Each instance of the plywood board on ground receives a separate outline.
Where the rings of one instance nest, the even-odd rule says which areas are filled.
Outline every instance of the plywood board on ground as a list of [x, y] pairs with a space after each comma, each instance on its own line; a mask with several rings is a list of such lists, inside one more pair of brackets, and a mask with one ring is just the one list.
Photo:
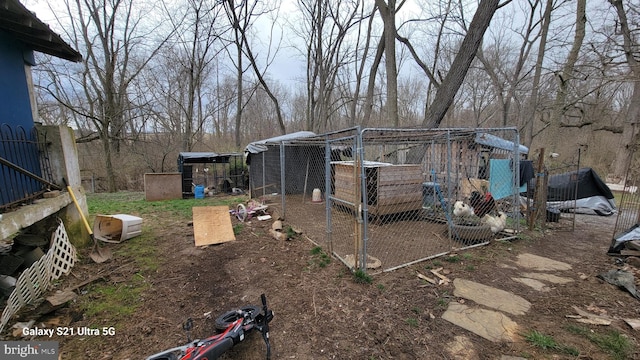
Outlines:
[[210, 206], [206, 207], [192, 207], [195, 245], [199, 246], [222, 243], [235, 240], [235, 236], [233, 232], [229, 210], [228, 206]]

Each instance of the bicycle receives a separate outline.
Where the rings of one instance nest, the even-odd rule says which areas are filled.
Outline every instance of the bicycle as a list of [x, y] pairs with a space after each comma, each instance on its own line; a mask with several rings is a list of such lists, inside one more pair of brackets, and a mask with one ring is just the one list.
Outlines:
[[[247, 334], [253, 330], [257, 330], [261, 333], [266, 345], [266, 358], [269, 360], [271, 355], [271, 348], [269, 338], [269, 322], [271, 322], [274, 316], [273, 310], [268, 309], [265, 293], [261, 295], [262, 309], [262, 313], [260, 307], [251, 305], [241, 307], [237, 309], [229, 311], [219, 316], [215, 321], [215, 326], [218, 333], [202, 340], [191, 340], [189, 335], [187, 337], [187, 344], [169, 349], [150, 356], [145, 360], [210, 360], [217, 359], [225, 352], [244, 340]], [[193, 325], [193, 321], [190, 317], [182, 327], [189, 334]]]

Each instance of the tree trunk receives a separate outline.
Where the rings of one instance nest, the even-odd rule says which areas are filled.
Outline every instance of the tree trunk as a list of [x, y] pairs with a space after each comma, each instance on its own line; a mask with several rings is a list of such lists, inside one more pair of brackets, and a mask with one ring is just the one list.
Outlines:
[[614, 7], [617, 13], [623, 38], [623, 48], [627, 63], [629, 65], [634, 83], [633, 93], [627, 113], [626, 119], [623, 130], [622, 150], [617, 152], [614, 173], [614, 178], [619, 181], [624, 180], [631, 163], [632, 158], [640, 143], [640, 62], [637, 60], [633, 51], [637, 49], [638, 45], [632, 36], [626, 13], [621, 0], [608, 0]]
[[499, 0], [482, 0], [479, 5], [469, 27], [469, 29], [462, 43], [450, 69], [437, 91], [434, 101], [429, 108], [423, 121], [423, 126], [427, 128], [438, 128], [446, 113], [453, 102], [456, 94], [464, 80], [470, 66], [481, 43], [485, 32], [489, 25], [493, 16], [498, 8]]
[[387, 82], [386, 87], [386, 92], [387, 96], [386, 103], [386, 107], [387, 121], [397, 127], [399, 126], [398, 105], [398, 95], [397, 72], [395, 41], [396, 37], [396, 26], [395, 22], [396, 6], [395, 0], [388, 0], [388, 4], [383, 0], [375, 0], [378, 7], [384, 24], [384, 29], [383, 33], [384, 37], [385, 64], [386, 78]]
[[547, 0], [546, 5], [541, 23], [541, 32], [535, 68], [534, 72], [533, 81], [528, 107], [528, 118], [524, 124], [527, 129], [524, 142], [526, 146], [531, 147], [534, 135], [535, 127], [536, 114], [538, 106], [538, 89], [540, 82], [543, 63], [551, 18], [551, 14], [553, 7], [553, 0]]
[[547, 133], [551, 141], [550, 145], [552, 152], [557, 152], [557, 147], [562, 144], [560, 131], [562, 119], [565, 112], [565, 107], [569, 82], [573, 76], [574, 70], [585, 35], [586, 21], [586, 17], [585, 13], [586, 7], [586, 0], [578, 0], [576, 4], [576, 28], [573, 43], [566, 61], [560, 74], [558, 74], [559, 81], [558, 88], [551, 115], [549, 126]]

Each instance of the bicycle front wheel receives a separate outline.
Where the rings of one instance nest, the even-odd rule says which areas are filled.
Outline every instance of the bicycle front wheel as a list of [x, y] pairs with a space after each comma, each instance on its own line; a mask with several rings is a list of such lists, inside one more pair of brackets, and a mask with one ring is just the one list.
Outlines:
[[252, 320], [259, 314], [261, 310], [258, 306], [244, 306], [239, 309], [226, 312], [217, 318], [215, 322], [215, 326], [217, 330], [225, 330], [230, 325], [238, 319], [243, 317], [243, 313], [247, 313], [249, 314], [248, 318]]

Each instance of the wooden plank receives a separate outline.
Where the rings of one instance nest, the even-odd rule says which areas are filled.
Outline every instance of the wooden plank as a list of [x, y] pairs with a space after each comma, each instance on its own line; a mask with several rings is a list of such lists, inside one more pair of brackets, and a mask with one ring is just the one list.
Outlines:
[[404, 212], [414, 210], [418, 210], [422, 208], [422, 201], [415, 201], [417, 202], [403, 203], [397, 203], [386, 205], [374, 205], [369, 207], [369, 213], [372, 215], [384, 215]]
[[422, 187], [414, 184], [398, 184], [400, 185], [380, 187], [378, 190], [378, 199], [389, 198], [393, 198], [397, 196], [406, 195], [421, 197], [422, 191]]
[[422, 199], [418, 194], [397, 194], [393, 197], [389, 197], [379, 198], [377, 204], [380, 205], [389, 205], [407, 203], [421, 203]]
[[228, 206], [208, 206], [206, 207], [192, 207], [193, 217], [193, 224], [195, 245], [199, 246], [222, 243], [235, 240], [235, 236], [233, 232]]
[[620, 251], [621, 255], [626, 256], [640, 256], [640, 251], [638, 250], [629, 250], [625, 249]]

